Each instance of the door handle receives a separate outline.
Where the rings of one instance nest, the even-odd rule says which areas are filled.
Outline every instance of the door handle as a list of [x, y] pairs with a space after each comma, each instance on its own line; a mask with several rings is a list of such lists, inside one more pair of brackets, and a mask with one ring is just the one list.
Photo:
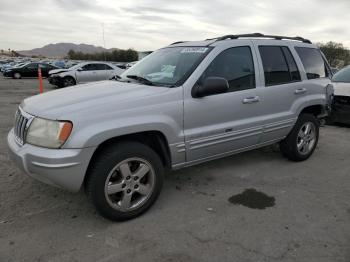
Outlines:
[[259, 96], [255, 96], [251, 97], [248, 97], [244, 99], [243, 99], [242, 103], [245, 104], [249, 104], [259, 102], [260, 100]]
[[300, 88], [295, 90], [295, 94], [302, 94], [306, 92], [307, 91], [306, 88]]

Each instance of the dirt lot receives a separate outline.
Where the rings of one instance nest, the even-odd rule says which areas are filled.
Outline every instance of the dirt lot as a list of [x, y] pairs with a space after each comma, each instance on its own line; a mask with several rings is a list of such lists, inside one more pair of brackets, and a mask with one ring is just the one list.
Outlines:
[[[89, 203], [83, 193], [71, 194], [33, 180], [17, 169], [7, 156], [6, 136], [12, 125], [15, 110], [22, 99], [37, 93], [38, 84], [36, 79], [16, 80], [0, 78], [0, 261], [172, 261], [177, 262], [208, 261], [305, 261], [309, 262], [332, 261], [350, 262], [350, 127], [323, 127], [318, 147], [311, 159], [302, 163], [294, 163], [282, 158], [275, 146], [249, 152], [168, 174], [165, 180], [165, 185], [158, 201], [145, 215], [131, 221], [120, 223], [113, 223], [100, 217]], [[246, 189], [254, 189], [265, 194], [254, 200], [251, 204], [259, 209], [233, 204], [238, 197], [233, 197]], [[247, 190], [251, 201], [254, 190]], [[45, 80], [45, 90], [50, 90], [49, 85]]]

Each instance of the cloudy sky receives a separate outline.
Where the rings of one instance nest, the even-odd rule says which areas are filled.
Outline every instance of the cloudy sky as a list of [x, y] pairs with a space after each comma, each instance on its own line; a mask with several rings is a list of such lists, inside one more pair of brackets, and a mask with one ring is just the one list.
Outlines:
[[0, 48], [19, 50], [30, 49], [52, 43], [62, 42], [85, 43], [103, 46], [102, 33], [102, 24], [104, 24], [106, 47], [133, 48], [140, 50], [154, 50], [177, 40], [198, 40], [228, 34], [259, 32], [269, 34], [277, 34], [293, 36], [299, 35], [310, 39], [314, 42], [339, 41], [350, 48], [350, 28], [347, 23], [350, 19], [350, 0], [244, 0], [238, 1], [226, 0], [90, 0], [0, 0]]

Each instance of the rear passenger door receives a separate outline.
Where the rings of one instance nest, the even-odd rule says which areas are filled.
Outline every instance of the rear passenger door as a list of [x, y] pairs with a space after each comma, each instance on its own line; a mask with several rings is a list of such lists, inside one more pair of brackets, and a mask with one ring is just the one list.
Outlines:
[[271, 143], [280, 140], [288, 134], [296, 121], [296, 115], [293, 108], [295, 101], [305, 95], [305, 85], [302, 81], [301, 75], [296, 62], [293, 56], [293, 51], [288, 44], [281, 41], [271, 41], [264, 45], [261, 41], [256, 41], [255, 46], [262, 73], [260, 76], [263, 88], [259, 88], [259, 95], [264, 104], [261, 109], [265, 117], [263, 128], [263, 133], [261, 143]]
[[[260, 89], [264, 105], [263, 111], [266, 115], [266, 121], [264, 128], [262, 139], [264, 143], [271, 141], [278, 140], [284, 137], [289, 133], [297, 119], [301, 108], [308, 106], [308, 101], [315, 101], [316, 98], [308, 99], [308, 96], [319, 95], [325, 88], [330, 83], [328, 67], [319, 50], [310, 45], [301, 43], [291, 44], [292, 43], [281, 44], [281, 41], [273, 41], [273, 43], [263, 44], [257, 41], [255, 46], [263, 73], [260, 80], [264, 83], [265, 88]], [[294, 45], [302, 45], [299, 47]]]
[[100, 64], [98, 64], [98, 80], [108, 80], [113, 74], [113, 68], [106, 64], [102, 63]]

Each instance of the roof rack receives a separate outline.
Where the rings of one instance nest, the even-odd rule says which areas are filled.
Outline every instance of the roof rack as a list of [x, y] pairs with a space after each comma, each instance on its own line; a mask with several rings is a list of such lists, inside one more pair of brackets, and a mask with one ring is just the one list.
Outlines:
[[176, 42], [175, 42], [169, 45], [173, 45], [187, 42], [188, 41], [178, 41]]
[[266, 35], [259, 33], [253, 33], [251, 34], [246, 34], [230, 35], [226, 35], [221, 37], [209, 39], [205, 39], [207, 40], [211, 40], [220, 41], [228, 39], [232, 39], [245, 38], [245, 37], [250, 38], [270, 38], [278, 40], [291, 40], [300, 41], [306, 43], [312, 44], [313, 43], [309, 40], [298, 36], [294, 37], [281, 36], [275, 35]]

